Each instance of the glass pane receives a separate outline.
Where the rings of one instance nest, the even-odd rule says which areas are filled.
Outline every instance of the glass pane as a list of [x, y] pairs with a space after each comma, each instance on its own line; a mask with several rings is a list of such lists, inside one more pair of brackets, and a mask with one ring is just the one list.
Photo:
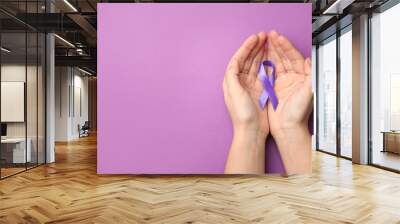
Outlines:
[[341, 35], [340, 40], [340, 70], [341, 68], [340, 77], [340, 109], [341, 131], [341, 144], [340, 148], [341, 152], [341, 155], [351, 158], [352, 156], [352, 34], [351, 30]]
[[27, 33], [28, 42], [27, 69], [27, 97], [26, 101], [27, 105], [27, 137], [28, 149], [30, 148], [31, 153], [30, 154], [31, 158], [28, 164], [27, 163], [28, 168], [33, 167], [37, 165], [37, 160], [38, 156], [37, 151], [37, 134], [38, 130], [37, 121], [38, 110], [37, 103], [38, 94], [37, 90], [38, 69], [37, 65], [38, 61], [38, 48], [37, 50], [38, 42], [38, 37], [36, 32]]
[[45, 163], [45, 79], [45, 56], [46, 58], [45, 49], [45, 35], [39, 32], [38, 39], [39, 37], [38, 46], [38, 61], [39, 59], [38, 66], [38, 144], [38, 163], [41, 164]]
[[8, 176], [16, 173], [25, 170], [26, 162], [30, 162], [31, 156], [31, 152], [29, 147], [26, 143], [25, 100], [26, 82], [26, 35], [24, 31], [19, 33], [1, 33], [1, 55], [2, 53], [1, 62], [1, 127], [2, 131], [1, 142], [1, 169], [2, 177]]
[[318, 51], [318, 114], [319, 112], [318, 121], [318, 145], [319, 149], [327, 152], [336, 153], [336, 39], [332, 37], [332, 40], [319, 46]]
[[[314, 44], [312, 47], [312, 77], [313, 95], [314, 99], [316, 99], [316, 73], [317, 75], [316, 70], [316, 47]], [[313, 106], [314, 110], [313, 115], [313, 132], [314, 134], [312, 136], [312, 149], [315, 150], [316, 150], [316, 134], [315, 134], [317, 129], [316, 128], [317, 123], [316, 122], [316, 109], [315, 111], [316, 105], [316, 100], [314, 100], [314, 104]]]
[[400, 34], [397, 29], [392, 28], [397, 27], [400, 20], [400, 4], [380, 14], [374, 15], [371, 20], [372, 30], [372, 71], [371, 84], [372, 92], [371, 107], [372, 111], [371, 115], [372, 127], [372, 163], [393, 169], [400, 170], [400, 105], [399, 101], [400, 91], [400, 72], [398, 58], [398, 52], [400, 52], [400, 45], [397, 43], [400, 38]]

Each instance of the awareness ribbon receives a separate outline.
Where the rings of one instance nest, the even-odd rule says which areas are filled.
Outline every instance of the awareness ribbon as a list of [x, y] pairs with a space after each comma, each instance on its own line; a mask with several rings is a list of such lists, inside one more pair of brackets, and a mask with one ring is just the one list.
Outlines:
[[[265, 107], [269, 99], [271, 102], [274, 110], [277, 110], [276, 109], [278, 105], [278, 100], [276, 94], [274, 90], [274, 86], [276, 77], [275, 72], [275, 65], [269, 60], [264, 60], [260, 66], [258, 77], [259, 77], [263, 85], [264, 89], [259, 99], [259, 104], [262, 109], [266, 108]], [[267, 76], [266, 70], [264, 66], [268, 66], [272, 68], [271, 76]]]

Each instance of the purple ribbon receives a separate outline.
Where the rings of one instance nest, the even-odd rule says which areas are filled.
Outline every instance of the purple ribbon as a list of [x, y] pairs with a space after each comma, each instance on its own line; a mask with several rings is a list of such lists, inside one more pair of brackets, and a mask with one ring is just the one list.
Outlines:
[[[275, 72], [275, 65], [269, 60], [264, 60], [260, 66], [259, 72], [258, 76], [262, 82], [264, 87], [264, 89], [259, 99], [259, 104], [262, 109], [264, 109], [265, 108], [269, 98], [271, 102], [274, 110], [276, 110], [276, 109], [278, 105], [278, 100], [276, 94], [274, 90], [274, 85], [276, 77]], [[268, 66], [272, 68], [271, 76], [268, 75], [264, 66]]]

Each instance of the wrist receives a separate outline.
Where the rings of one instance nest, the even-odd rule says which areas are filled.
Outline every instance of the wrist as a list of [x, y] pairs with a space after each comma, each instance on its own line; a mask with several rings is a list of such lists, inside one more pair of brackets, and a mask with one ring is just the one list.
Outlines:
[[311, 173], [311, 136], [308, 130], [307, 125], [299, 125], [297, 126], [287, 127], [281, 130], [273, 136], [276, 142], [287, 173], [289, 174], [300, 173]]
[[254, 129], [240, 128], [235, 128], [233, 135], [232, 143], [225, 168], [225, 173], [244, 174], [263, 174], [265, 171], [265, 138], [257, 134], [257, 133]]
[[248, 126], [244, 125], [242, 126], [235, 126], [233, 129], [233, 138], [236, 139], [243, 139], [247, 141], [252, 143], [256, 143], [257, 146], [265, 146], [265, 143], [268, 133], [264, 133], [260, 130], [251, 126]]
[[288, 124], [280, 125], [280, 127], [279, 128], [271, 129], [271, 134], [273, 137], [275, 141], [284, 140], [288, 138], [290, 136], [306, 136], [306, 135], [310, 136], [308, 129], [308, 124], [298, 123], [296, 124]]

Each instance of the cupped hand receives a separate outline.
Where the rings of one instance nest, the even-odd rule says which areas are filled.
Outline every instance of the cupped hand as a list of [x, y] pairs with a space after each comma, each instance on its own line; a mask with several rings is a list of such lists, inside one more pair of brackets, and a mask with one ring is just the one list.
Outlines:
[[270, 102], [268, 105], [268, 109], [269, 121], [271, 132], [275, 139], [285, 136], [285, 131], [293, 129], [302, 129], [307, 128], [308, 119], [312, 110], [313, 100], [311, 76], [311, 62], [309, 58], [305, 59], [301, 53], [295, 48], [287, 38], [282, 35], [280, 35], [275, 31], [273, 31], [268, 34], [268, 59], [274, 62], [276, 69], [276, 75], [275, 90], [279, 103], [275, 111]]
[[244, 173], [261, 174], [265, 172], [265, 141], [269, 132], [268, 113], [266, 109], [262, 110], [258, 104], [258, 99], [263, 89], [262, 85], [257, 76], [261, 62], [266, 57], [265, 50], [265, 45], [267, 37], [266, 33], [258, 33], [260, 34], [250, 36], [241, 46], [233, 56], [228, 64], [223, 83], [224, 99], [232, 120], [234, 132], [232, 142], [227, 159], [225, 167], [225, 173]]
[[268, 103], [268, 116], [271, 133], [278, 146], [279, 151], [285, 167], [286, 173], [291, 174], [308, 173], [312, 171], [311, 160], [311, 136], [308, 130], [308, 119], [312, 110], [312, 102], [311, 65], [310, 59], [305, 59], [299, 51], [289, 42], [287, 38], [274, 31], [268, 34], [268, 59], [272, 61], [275, 65], [276, 71], [276, 79], [274, 88], [279, 102], [275, 111], [270, 103]]
[[266, 33], [261, 32], [257, 35], [252, 35], [244, 42], [231, 59], [227, 67], [223, 83], [224, 99], [232, 120], [234, 131], [238, 130], [253, 131], [260, 135], [265, 139], [269, 133], [268, 112], [267, 110], [262, 110], [258, 105], [258, 99], [263, 89], [261, 82], [257, 77], [260, 65], [262, 61], [266, 56], [265, 47], [267, 37]]

